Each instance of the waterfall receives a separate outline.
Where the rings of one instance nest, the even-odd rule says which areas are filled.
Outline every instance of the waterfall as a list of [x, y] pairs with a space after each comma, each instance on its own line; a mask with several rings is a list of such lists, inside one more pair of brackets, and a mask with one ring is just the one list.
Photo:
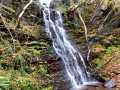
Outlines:
[[52, 15], [53, 11], [50, 9], [48, 4], [42, 3], [43, 9], [43, 14], [45, 25], [45, 29], [48, 35], [52, 40], [53, 42], [53, 46], [55, 50], [56, 53], [61, 57], [64, 62], [67, 74], [69, 78], [69, 79], [71, 82], [72, 87], [77, 87], [86, 83], [87, 82], [88, 82], [92, 81], [89, 72], [87, 72], [86, 65], [82, 56], [78, 49], [72, 45], [68, 38], [68, 35], [66, 33], [66, 28], [65, 30], [64, 25], [61, 13], [60, 11], [54, 11], [54, 18]]

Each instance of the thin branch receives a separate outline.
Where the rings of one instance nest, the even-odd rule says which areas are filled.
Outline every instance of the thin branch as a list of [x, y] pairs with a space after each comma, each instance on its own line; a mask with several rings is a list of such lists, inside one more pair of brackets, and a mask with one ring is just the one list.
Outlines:
[[78, 8], [85, 4], [87, 4], [85, 3], [89, 1], [87, 0], [85, 0], [85, 1], [75, 6], [74, 4], [75, 7], [74, 7], [73, 11], [77, 10]]
[[83, 25], [85, 32], [85, 38], [87, 43], [88, 49], [87, 60], [90, 66], [92, 67], [92, 66], [89, 61], [89, 56], [91, 51], [90, 46], [88, 41], [87, 28], [85, 23], [81, 15], [80, 10], [78, 7], [77, 9], [76, 9], [79, 17]]
[[12, 34], [9, 28], [8, 28], [6, 23], [1, 13], [0, 12], [0, 16], [2, 20], [4, 25], [7, 29], [12, 39], [14, 47], [14, 51], [15, 49], [15, 42]]
[[72, 10], [74, 11], [77, 10], [80, 6], [84, 5], [86, 1], [83, 2], [77, 6], [73, 5], [76, 7]]
[[29, 0], [31, 1], [27, 4], [26, 5], [23, 9], [21, 13], [19, 15], [17, 24], [15, 29], [20, 26], [20, 22], [21, 18], [23, 15], [26, 9], [32, 4], [33, 0]]

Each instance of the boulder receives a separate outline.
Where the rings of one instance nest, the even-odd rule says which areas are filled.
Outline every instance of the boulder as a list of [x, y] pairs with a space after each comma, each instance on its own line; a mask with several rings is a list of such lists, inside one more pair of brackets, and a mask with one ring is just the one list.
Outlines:
[[113, 79], [110, 80], [103, 85], [107, 88], [112, 88], [116, 86], [117, 84], [115, 80]]

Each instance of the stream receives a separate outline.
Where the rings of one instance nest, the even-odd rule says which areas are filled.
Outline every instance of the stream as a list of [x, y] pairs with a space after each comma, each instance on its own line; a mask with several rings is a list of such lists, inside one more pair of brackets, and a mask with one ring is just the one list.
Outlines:
[[66, 79], [70, 80], [70, 84], [72, 88], [79, 88], [84, 85], [93, 82], [91, 83], [96, 82], [94, 83], [99, 82], [95, 80], [87, 70], [87, 68], [82, 55], [80, 51], [69, 41], [69, 37], [66, 33], [66, 28], [65, 30], [64, 25], [61, 13], [60, 11], [54, 11], [54, 18], [52, 14], [53, 13], [51, 8], [50, 10], [50, 1], [46, 3], [47, 2], [41, 1], [40, 1], [43, 8], [43, 16], [45, 24], [45, 30], [47, 34], [52, 40], [54, 49], [58, 56], [61, 57], [64, 63], [66, 69], [66, 73], [68, 78]]

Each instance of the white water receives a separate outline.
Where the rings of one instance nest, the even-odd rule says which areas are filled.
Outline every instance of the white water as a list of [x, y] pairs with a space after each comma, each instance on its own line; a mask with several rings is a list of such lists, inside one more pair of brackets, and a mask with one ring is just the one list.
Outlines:
[[[83, 58], [81, 54], [78, 49], [75, 48], [68, 39], [68, 34], [67, 36], [66, 31], [64, 27], [63, 26], [63, 20], [61, 14], [61, 12], [57, 11], [51, 11], [51, 8], [50, 10], [48, 3], [46, 6], [44, 3], [43, 7], [43, 14], [45, 25], [45, 29], [47, 33], [52, 40], [53, 42], [53, 46], [56, 52], [63, 60], [65, 65], [66, 71], [70, 81], [71, 81], [72, 88], [73, 87], [79, 87], [79, 86], [91, 81], [91, 78], [89, 72], [87, 72], [85, 63]], [[43, 3], [45, 2], [41, 2]]]
[[45, 4], [49, 7], [52, 0], [39, 0], [42, 6], [45, 6], [42, 4]]

